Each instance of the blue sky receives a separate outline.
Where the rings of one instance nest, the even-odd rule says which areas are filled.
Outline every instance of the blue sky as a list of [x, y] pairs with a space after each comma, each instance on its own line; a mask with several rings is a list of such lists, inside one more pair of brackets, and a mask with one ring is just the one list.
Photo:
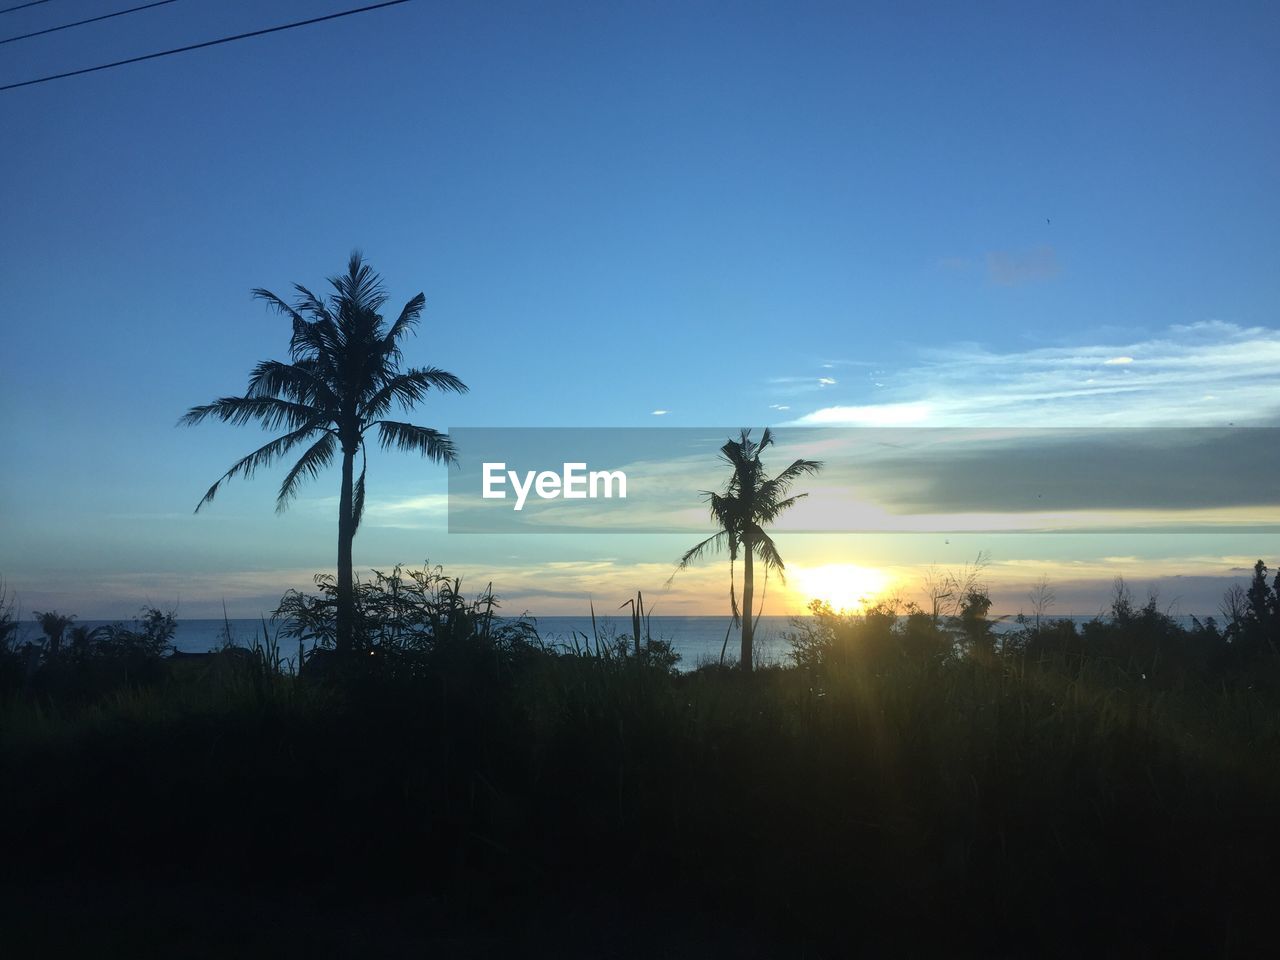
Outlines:
[[[473, 392], [428, 403], [414, 418], [430, 426], [703, 425], [785, 422], [1009, 425], [1034, 420], [1183, 425], [1275, 422], [1280, 405], [1280, 223], [1279, 10], [1274, 4], [598, 4], [434, 3], [418, 0], [382, 12], [0, 94], [4, 372], [0, 393], [7, 466], [0, 478], [0, 569], [26, 604], [88, 615], [125, 615], [143, 601], [176, 602], [192, 617], [228, 601], [246, 615], [333, 562], [335, 477], [322, 478], [287, 517], [271, 512], [278, 473], [232, 486], [196, 518], [189, 512], [210, 482], [260, 438], [251, 430], [173, 427], [186, 407], [241, 389], [252, 362], [285, 353], [287, 328], [248, 297], [249, 288], [321, 284], [358, 245], [383, 275], [397, 304], [423, 289], [429, 305], [407, 360], [455, 371]], [[357, 565], [433, 560], [513, 587], [521, 602], [571, 613], [590, 590], [644, 586], [682, 550], [682, 541], [452, 538], [427, 514], [417, 526], [369, 526], [356, 542]], [[0, 84], [345, 9], [332, 0], [259, 3], [182, 0], [154, 11], [0, 47]], [[1132, 558], [1130, 574], [1226, 575], [1245, 558], [1278, 554], [1268, 538], [1104, 543], [1086, 537], [1053, 571], [1077, 562], [1101, 582]], [[961, 562], [983, 548], [1010, 569], [1062, 550], [1030, 541], [957, 543], [943, 557], [899, 542], [833, 539], [814, 550], [882, 566]], [[417, 462], [384, 454], [370, 464], [370, 499], [385, 506], [443, 491], [443, 475]], [[0, 38], [120, 6], [89, 1], [0, 15]], [[551, 564], [608, 564], [572, 577]]]

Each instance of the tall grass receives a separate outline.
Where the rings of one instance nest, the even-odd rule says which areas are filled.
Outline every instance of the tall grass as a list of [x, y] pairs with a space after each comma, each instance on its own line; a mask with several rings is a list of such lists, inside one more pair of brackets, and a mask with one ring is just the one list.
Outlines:
[[234, 889], [296, 889], [364, 910], [391, 901], [435, 902], [458, 928], [473, 932], [559, 916], [622, 927], [716, 922], [763, 937], [777, 956], [802, 943], [813, 957], [850, 952], [1153, 955], [1161, 949], [1239, 955], [1266, 945], [1277, 892], [1280, 703], [1263, 667], [1251, 674], [1148, 673], [1108, 656], [1011, 644], [1007, 650], [967, 649], [935, 624], [873, 616], [831, 622], [831, 633], [797, 640], [797, 664], [747, 673], [710, 666], [680, 674], [631, 635], [596, 629], [561, 646], [500, 640], [502, 623], [473, 618], [466, 637], [447, 625], [438, 644], [419, 631], [413, 646], [378, 659], [376, 670], [336, 681], [294, 676], [265, 626], [254, 657], [234, 659], [191, 680], [136, 685], [90, 701], [11, 695], [0, 712], [0, 843], [27, 881], [83, 870], [110, 876], [160, 871], [182, 885], [197, 873]]

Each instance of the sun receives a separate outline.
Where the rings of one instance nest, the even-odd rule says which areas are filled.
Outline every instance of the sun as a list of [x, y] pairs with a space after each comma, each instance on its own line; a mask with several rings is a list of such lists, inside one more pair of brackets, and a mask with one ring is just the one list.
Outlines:
[[836, 610], [857, 611], [872, 603], [888, 589], [891, 583], [891, 577], [882, 570], [849, 564], [838, 563], [806, 568], [794, 568], [789, 579], [793, 581], [793, 590], [807, 602], [816, 599], [824, 601]]

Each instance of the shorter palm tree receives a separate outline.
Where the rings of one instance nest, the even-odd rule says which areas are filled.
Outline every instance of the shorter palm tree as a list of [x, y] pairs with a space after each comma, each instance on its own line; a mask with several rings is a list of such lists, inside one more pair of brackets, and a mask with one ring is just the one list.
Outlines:
[[[752, 613], [754, 598], [754, 561], [761, 560], [767, 575], [772, 572], [785, 582], [785, 566], [773, 540], [763, 529], [807, 494], [787, 495], [792, 484], [801, 476], [815, 474], [824, 466], [820, 461], [798, 459], [772, 479], [767, 478], [760, 457], [763, 450], [773, 444], [773, 434], [766, 427], [758, 443], [752, 440], [749, 429], [743, 429], [738, 440], [730, 439], [720, 450], [720, 459], [733, 470], [723, 493], [702, 491], [719, 531], [686, 551], [679, 561], [676, 573], [684, 569], [709, 550], [728, 552], [730, 561], [730, 599], [734, 626], [741, 623], [740, 667], [748, 672], [752, 669], [754, 624]], [[743, 563], [742, 615], [739, 609], [734, 578], [734, 564], [740, 556]]]
[[47, 639], [47, 648], [50, 653], [55, 654], [59, 652], [66, 632], [74, 622], [75, 616], [61, 614], [55, 611], [43, 612], [33, 611], [34, 616]]

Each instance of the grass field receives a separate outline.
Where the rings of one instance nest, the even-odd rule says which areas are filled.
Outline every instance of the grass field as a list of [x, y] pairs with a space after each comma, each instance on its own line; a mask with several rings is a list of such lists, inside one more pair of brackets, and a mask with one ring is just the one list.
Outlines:
[[[878, 954], [1158, 956], [1172, 949], [1220, 956], [1248, 956], [1270, 940], [1280, 846], [1280, 700], [1273, 661], [1216, 667], [1210, 637], [1179, 631], [1153, 611], [1133, 611], [1081, 633], [1048, 623], [992, 649], [918, 617], [821, 615], [796, 641], [797, 665], [745, 672], [711, 667], [679, 674], [663, 659], [594, 646], [548, 650], [525, 632], [443, 629], [317, 681], [275, 670], [264, 651], [78, 692], [11, 690], [0, 713], [0, 837], [6, 860], [6, 938], [37, 955], [72, 938], [121, 955], [180, 949], [187, 955], [347, 954], [351, 955], [814, 956]], [[1141, 662], [1153, 630], [1167, 639]]]

